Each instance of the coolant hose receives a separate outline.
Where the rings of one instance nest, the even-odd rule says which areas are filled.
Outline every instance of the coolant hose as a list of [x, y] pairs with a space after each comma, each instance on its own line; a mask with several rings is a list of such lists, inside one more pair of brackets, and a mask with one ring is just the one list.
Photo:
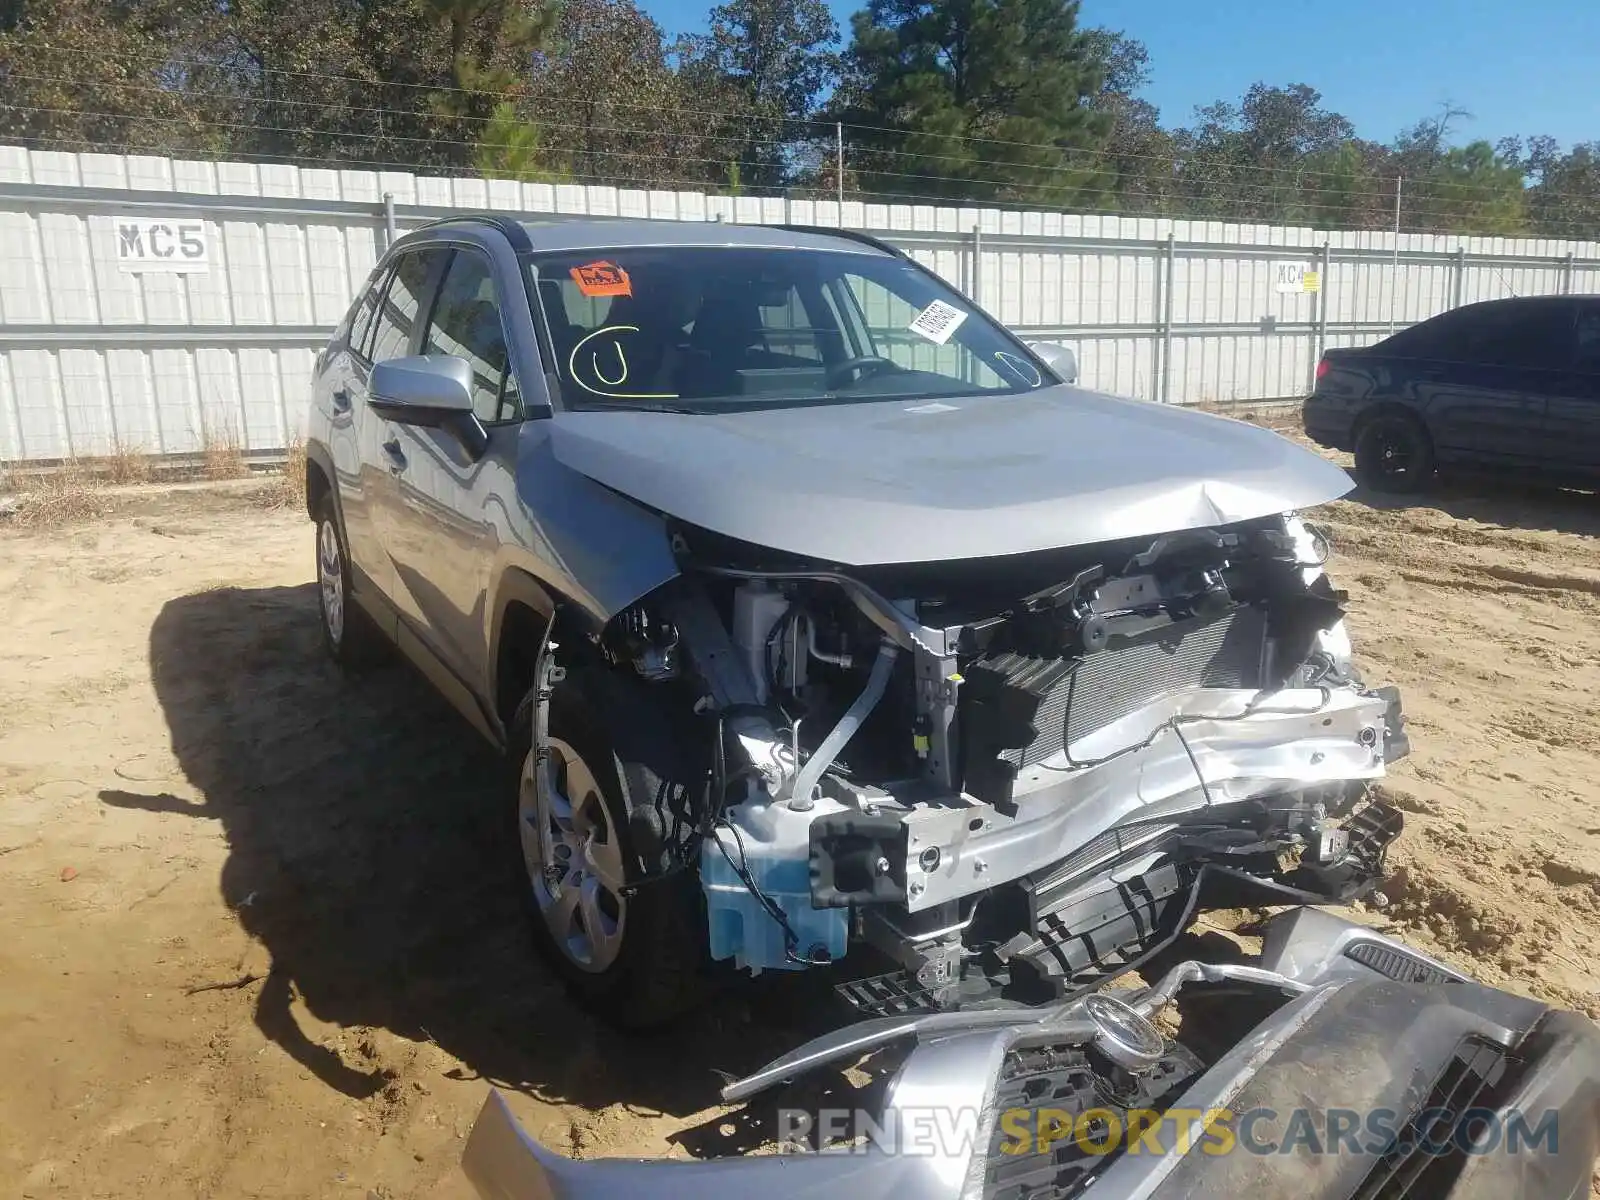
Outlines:
[[879, 702], [887, 686], [900, 649], [894, 642], [884, 638], [880, 646], [865, 688], [832, 730], [802, 767], [795, 779], [788, 806], [794, 811], [809, 811], [814, 805], [813, 792], [825, 772]]

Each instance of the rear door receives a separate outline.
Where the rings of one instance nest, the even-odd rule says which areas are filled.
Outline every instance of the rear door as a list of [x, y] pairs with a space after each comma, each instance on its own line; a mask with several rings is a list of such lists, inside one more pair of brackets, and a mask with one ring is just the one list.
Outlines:
[[377, 311], [387, 287], [391, 268], [387, 265], [380, 271], [375, 271], [364, 294], [350, 313], [343, 342], [331, 351], [317, 379], [314, 402], [325, 415], [340, 512], [349, 556], [358, 577], [354, 590], [371, 598], [373, 591], [387, 595], [385, 559], [374, 525], [370, 500], [362, 482], [363, 439], [371, 436], [370, 424], [378, 419], [354, 399], [369, 369], [371, 342]]
[[1574, 306], [1567, 298], [1551, 297], [1474, 305], [1441, 317], [1417, 360], [1408, 365], [1417, 399], [1425, 414], [1441, 459], [1463, 463], [1502, 466], [1536, 465], [1550, 454], [1549, 401], [1561, 392], [1569, 361]]
[[1600, 473], [1600, 299], [1589, 298], [1577, 302], [1569, 367], [1559, 394], [1551, 398], [1548, 410], [1552, 460], [1562, 467], [1585, 473]]

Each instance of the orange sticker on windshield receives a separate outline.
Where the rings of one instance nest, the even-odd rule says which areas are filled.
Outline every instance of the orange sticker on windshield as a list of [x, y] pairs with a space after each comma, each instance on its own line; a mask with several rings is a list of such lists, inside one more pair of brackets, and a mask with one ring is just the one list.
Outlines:
[[631, 296], [631, 284], [627, 272], [619, 266], [605, 261], [599, 261], [572, 268], [570, 273], [583, 295], [593, 297]]

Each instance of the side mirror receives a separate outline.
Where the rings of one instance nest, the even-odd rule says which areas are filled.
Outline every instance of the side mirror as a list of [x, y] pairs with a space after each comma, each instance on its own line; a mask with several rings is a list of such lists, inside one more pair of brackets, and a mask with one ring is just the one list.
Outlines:
[[1075, 352], [1070, 348], [1055, 342], [1030, 342], [1030, 348], [1067, 384], [1076, 384], [1078, 376], [1078, 365]]
[[454, 356], [409, 356], [378, 362], [372, 369], [367, 389], [369, 407], [383, 418], [401, 424], [440, 429], [453, 435], [475, 460], [487, 446], [487, 434], [472, 410], [472, 367], [465, 359]]

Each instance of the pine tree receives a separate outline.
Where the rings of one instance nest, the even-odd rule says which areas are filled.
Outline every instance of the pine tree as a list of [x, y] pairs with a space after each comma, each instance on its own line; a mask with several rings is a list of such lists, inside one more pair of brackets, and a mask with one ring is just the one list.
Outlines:
[[868, 9], [855, 15], [837, 116], [855, 127], [847, 131], [850, 147], [865, 153], [864, 181], [871, 191], [1030, 205], [1063, 206], [1095, 186], [1096, 170], [1091, 153], [1104, 140], [1109, 118], [1088, 103], [1100, 89], [1102, 67], [1077, 24], [1078, 0], [871, 0]]
[[775, 187], [787, 183], [794, 169], [790, 147], [804, 137], [804, 122], [816, 112], [819, 98], [836, 75], [838, 26], [823, 0], [729, 0], [711, 10], [708, 34], [689, 40], [685, 77], [708, 82], [716, 94], [732, 104], [726, 136], [738, 155], [739, 178], [746, 186]]
[[520, 115], [515, 104], [506, 99], [495, 106], [486, 125], [474, 154], [473, 166], [479, 172], [488, 177], [513, 179], [524, 182], [560, 180], [565, 174], [552, 160], [553, 156], [544, 147], [541, 132], [537, 125]]

